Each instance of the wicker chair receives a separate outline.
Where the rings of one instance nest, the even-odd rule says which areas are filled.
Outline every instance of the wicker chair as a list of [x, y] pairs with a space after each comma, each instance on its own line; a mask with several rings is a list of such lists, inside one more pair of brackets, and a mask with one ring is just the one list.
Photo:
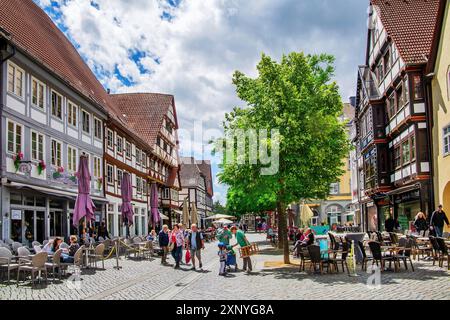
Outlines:
[[344, 272], [345, 272], [345, 268], [347, 269], [347, 273], [350, 274], [350, 273], [347, 262], [347, 258], [349, 251], [349, 243], [345, 240], [342, 244], [342, 251], [340, 251], [340, 255], [338, 258], [337, 251], [335, 251], [333, 255], [328, 260], [329, 264], [334, 266], [336, 271], [338, 272], [339, 271], [338, 264], [341, 264], [343, 271]]
[[18, 269], [19, 265], [16, 261], [16, 257], [13, 255], [9, 249], [2, 247], [0, 247], [0, 269], [6, 269], [8, 277], [8, 284], [10, 281], [10, 275], [11, 271], [16, 270]]
[[318, 265], [320, 269], [320, 273], [323, 274], [323, 268], [325, 261], [321, 259], [320, 247], [316, 245], [311, 245], [307, 247], [309, 253], [310, 261], [311, 259], [310, 269], [314, 267], [314, 271], [316, 271], [316, 266]]
[[362, 254], [363, 258], [362, 263], [362, 269], [363, 271], [367, 270], [367, 265], [368, 261], [372, 261], [373, 259], [373, 257], [366, 254], [366, 251], [363, 242], [359, 241], [358, 240], [358, 245]]
[[151, 241], [147, 241], [144, 246], [139, 248], [139, 254], [144, 258], [147, 256], [150, 260], [153, 255], [154, 251], [153, 242]]
[[441, 250], [439, 244], [434, 236], [430, 236], [429, 239], [432, 246], [432, 252], [433, 262], [433, 266], [434, 266], [436, 261], [438, 261], [438, 264], [440, 264], [440, 260]]
[[13, 252], [17, 254], [19, 248], [24, 246], [23, 245], [23, 244], [19, 242], [14, 242], [11, 246], [11, 247], [13, 251]]
[[31, 260], [30, 256], [31, 254], [31, 252], [25, 247], [23, 246], [17, 249], [17, 253], [18, 257], [23, 259], [27, 259]]
[[62, 248], [59, 248], [54, 254], [51, 262], [47, 262], [46, 264], [46, 268], [48, 269], [52, 269], [52, 272], [53, 280], [55, 280], [55, 273], [56, 269], [58, 269], [58, 273], [59, 279], [61, 279], [62, 269], [63, 269], [63, 265], [61, 262]]
[[381, 267], [382, 271], [383, 270], [385, 266], [385, 262], [388, 261], [390, 266], [393, 261], [395, 266], [396, 265], [392, 255], [383, 255], [381, 250], [381, 246], [379, 242], [373, 241], [369, 241], [369, 247], [373, 258], [372, 265], [376, 264], [378, 266], [380, 261]]
[[[403, 248], [405, 249], [399, 250], [399, 251], [395, 256], [395, 258], [398, 262], [403, 261], [406, 271], [408, 268], [407, 261], [409, 260], [412, 270], [413, 271], [414, 271], [414, 267], [411, 259], [411, 255], [413, 248], [413, 242], [411, 239], [401, 238], [399, 241], [399, 247]], [[399, 265], [400, 267], [400, 262]]]
[[47, 260], [48, 256], [47, 252], [40, 252], [32, 257], [31, 262], [27, 259], [19, 259], [19, 264], [17, 276], [17, 286], [19, 286], [20, 272], [23, 271], [24, 273], [29, 272], [31, 273], [32, 288], [33, 286], [34, 288], [35, 274], [40, 272], [44, 272], [46, 281], [47, 284], [48, 277], [46, 265]]
[[442, 267], [444, 266], [444, 261], [446, 256], [447, 258], [447, 266], [449, 271], [450, 269], [450, 258], [447, 246], [446, 247], [445, 240], [442, 238], [436, 238], [436, 241], [440, 249], [439, 262], [439, 266]]
[[89, 261], [90, 263], [94, 262], [95, 266], [96, 269], [97, 267], [97, 261], [101, 260], [102, 262], [102, 268], [105, 269], [104, 264], [104, 252], [105, 248], [104, 244], [99, 244], [95, 249], [94, 253], [89, 255]]
[[35, 246], [41, 246], [41, 243], [37, 241], [33, 241], [32, 244], [33, 249]]

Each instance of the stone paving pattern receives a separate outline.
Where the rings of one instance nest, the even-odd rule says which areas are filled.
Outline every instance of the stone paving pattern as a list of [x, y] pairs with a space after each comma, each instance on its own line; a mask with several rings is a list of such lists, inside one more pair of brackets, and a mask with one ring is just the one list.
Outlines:
[[[243, 272], [231, 273], [226, 277], [218, 276], [219, 266], [216, 243], [207, 243], [203, 255], [204, 271], [190, 271], [190, 266], [185, 265], [179, 270], [174, 270], [168, 266], [161, 266], [159, 257], [149, 261], [138, 261], [121, 258], [120, 263], [122, 269], [114, 270], [115, 258], [105, 262], [106, 270], [95, 270], [91, 269], [83, 271], [81, 284], [79, 288], [69, 287], [65, 280], [53, 282], [49, 278], [49, 284], [38, 285], [33, 290], [29, 284], [22, 283], [17, 287], [14, 279], [9, 286], [2, 282], [0, 286], [0, 300], [21, 299], [62, 299], [66, 300], [97, 299], [117, 300], [124, 299], [142, 299], [146, 300], [165, 299], [187, 300], [191, 299], [222, 300], [248, 299], [252, 300], [269, 299], [318, 299], [323, 300], [372, 299], [433, 299], [450, 300], [450, 272], [445, 268], [433, 267], [431, 262], [414, 262], [416, 272], [402, 270], [400, 273], [386, 272], [381, 273], [381, 286], [377, 288], [369, 288], [366, 284], [369, 274], [361, 271], [358, 265], [357, 277], [350, 277], [345, 273], [320, 275], [309, 272], [299, 272], [297, 267], [264, 268], [264, 261], [276, 261], [282, 258], [272, 246], [266, 243], [262, 235], [249, 234], [250, 241], [259, 241], [261, 253], [252, 257], [255, 267], [251, 275]], [[238, 259], [239, 266], [242, 267], [242, 260]]]

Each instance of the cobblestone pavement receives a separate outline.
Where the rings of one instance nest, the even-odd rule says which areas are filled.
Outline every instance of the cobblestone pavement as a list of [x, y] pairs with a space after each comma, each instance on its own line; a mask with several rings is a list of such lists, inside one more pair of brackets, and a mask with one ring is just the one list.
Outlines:
[[[242, 272], [231, 273], [226, 277], [218, 277], [218, 267], [217, 248], [215, 243], [209, 243], [203, 253], [203, 271], [189, 271], [190, 266], [184, 266], [179, 270], [174, 270], [170, 267], [161, 265], [158, 257], [152, 261], [135, 261], [122, 258], [120, 262], [122, 269], [114, 270], [115, 259], [108, 260], [105, 264], [106, 270], [88, 270], [81, 272], [82, 281], [73, 283], [65, 280], [52, 282], [49, 278], [49, 284], [37, 285], [35, 289], [25, 283], [20, 283], [19, 288], [13, 280], [10, 285], [0, 284], [0, 300], [13, 299], [68, 299], [72, 300], [85, 299], [145, 299], [158, 300], [177, 299], [181, 300], [192, 299], [226, 300], [245, 299], [257, 300], [262, 299], [422, 299], [439, 299], [450, 300], [450, 274], [445, 268], [433, 267], [431, 262], [414, 262], [415, 272], [409, 270], [396, 273], [384, 271], [381, 275], [381, 283], [379, 287], [368, 287], [366, 283], [370, 275], [358, 269], [358, 277], [350, 277], [345, 273], [317, 275], [310, 272], [298, 272], [298, 267], [288, 267], [272, 268], [264, 267], [264, 261], [281, 261], [281, 256], [268, 244], [264, 242], [261, 235], [249, 234], [250, 241], [260, 241], [261, 254], [253, 257], [254, 271], [250, 275]], [[238, 260], [239, 266], [242, 267], [242, 261]]]

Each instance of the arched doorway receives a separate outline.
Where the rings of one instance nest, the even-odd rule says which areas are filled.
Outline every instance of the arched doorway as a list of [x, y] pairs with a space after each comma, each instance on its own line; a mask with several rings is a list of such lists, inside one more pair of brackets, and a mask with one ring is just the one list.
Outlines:
[[[443, 196], [443, 203], [442, 203], [444, 211], [445, 211], [448, 219], [450, 220], [450, 183], [449, 181], [444, 189]], [[444, 223], [444, 231], [450, 232], [450, 228]]]

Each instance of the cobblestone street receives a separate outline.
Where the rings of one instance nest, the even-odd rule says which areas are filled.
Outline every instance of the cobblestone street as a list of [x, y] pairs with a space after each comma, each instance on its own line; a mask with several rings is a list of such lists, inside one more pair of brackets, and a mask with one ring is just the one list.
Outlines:
[[[114, 258], [106, 262], [106, 270], [83, 270], [81, 285], [71, 285], [65, 281], [39, 285], [33, 291], [27, 283], [20, 283], [18, 288], [13, 280], [10, 285], [0, 284], [0, 300], [13, 299], [76, 299], [104, 299], [108, 300], [121, 299], [139, 299], [162, 300], [175, 299], [179, 300], [194, 299], [226, 300], [245, 299], [257, 300], [262, 299], [415, 299], [439, 299], [450, 300], [450, 274], [445, 268], [433, 267], [431, 262], [414, 262], [416, 272], [402, 270], [400, 273], [384, 272], [381, 276], [381, 284], [379, 288], [371, 288], [366, 285], [369, 274], [358, 271], [358, 277], [350, 277], [343, 273], [318, 275], [307, 272], [299, 272], [296, 266], [289, 267], [269, 268], [264, 266], [265, 261], [280, 261], [282, 258], [272, 246], [264, 242], [263, 235], [249, 234], [249, 240], [260, 242], [261, 253], [253, 257], [254, 271], [251, 275], [241, 272], [231, 273], [226, 277], [219, 277], [216, 243], [209, 243], [203, 253], [204, 271], [190, 271], [190, 266], [183, 265], [181, 270], [174, 270], [170, 267], [161, 265], [159, 259], [147, 261], [120, 260], [121, 270], [112, 269], [115, 264]], [[243, 264], [238, 260], [239, 266]]]

